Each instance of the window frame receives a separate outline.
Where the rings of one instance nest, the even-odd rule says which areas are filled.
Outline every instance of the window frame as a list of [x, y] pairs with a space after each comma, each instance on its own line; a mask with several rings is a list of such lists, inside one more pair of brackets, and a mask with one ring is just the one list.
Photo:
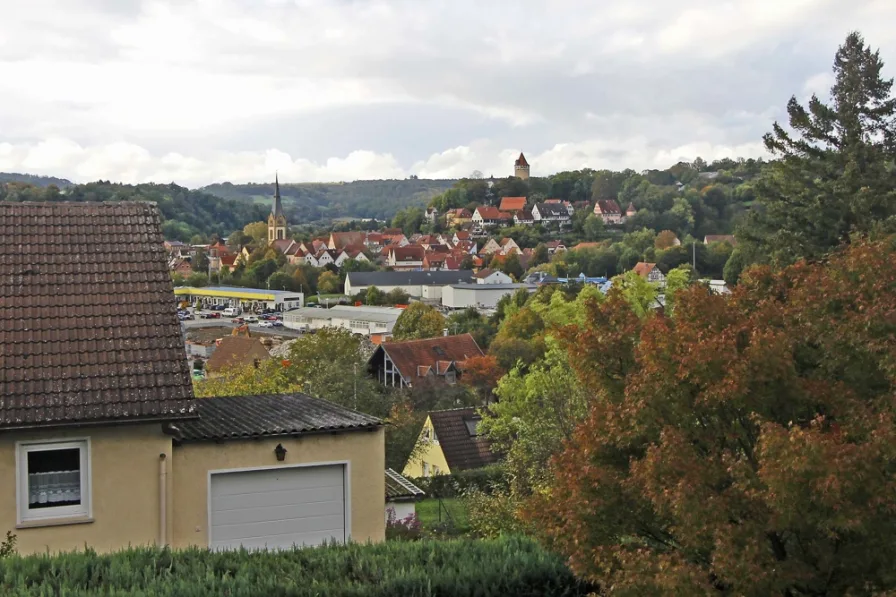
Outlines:
[[[50, 521], [60, 521], [92, 519], [92, 493], [91, 442], [89, 437], [77, 437], [46, 440], [37, 440], [21, 441], [16, 443], [16, 505], [18, 525], [26, 525]], [[81, 505], [61, 506], [33, 509], [29, 508], [28, 454], [32, 452], [58, 450], [80, 449], [80, 475]]]

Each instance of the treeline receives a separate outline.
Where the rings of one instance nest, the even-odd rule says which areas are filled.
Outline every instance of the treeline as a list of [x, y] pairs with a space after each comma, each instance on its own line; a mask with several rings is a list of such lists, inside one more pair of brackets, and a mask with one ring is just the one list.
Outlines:
[[40, 187], [45, 187], [53, 185], [61, 188], [71, 186], [75, 184], [68, 180], [55, 177], [17, 173], [0, 173], [0, 183], [8, 183], [10, 182], [23, 183]]
[[[293, 184], [281, 182], [280, 189], [284, 207], [288, 220], [293, 224], [310, 224], [330, 221], [341, 218], [372, 218], [387, 220], [400, 210], [412, 205], [425, 206], [433, 196], [449, 189], [453, 181], [411, 178], [404, 180], [373, 180], [344, 183], [311, 183]], [[235, 184], [227, 182], [206, 186], [201, 190], [224, 198], [236, 200], [242, 203], [261, 203], [269, 207], [274, 191], [274, 183]]]
[[130, 185], [100, 181], [63, 188], [53, 185], [43, 187], [19, 182], [0, 183], [0, 201], [151, 201], [158, 205], [163, 217], [163, 232], [167, 239], [188, 242], [196, 236], [200, 242], [211, 236], [225, 236], [251, 222], [263, 220], [270, 207], [223, 199], [206, 192], [192, 190], [173, 184], [148, 184]]

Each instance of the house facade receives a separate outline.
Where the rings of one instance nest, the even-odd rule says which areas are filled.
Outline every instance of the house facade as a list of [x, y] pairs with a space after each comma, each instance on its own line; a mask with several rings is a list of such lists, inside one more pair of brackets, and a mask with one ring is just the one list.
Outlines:
[[639, 275], [644, 278], [649, 282], [662, 286], [665, 286], [665, 276], [654, 263], [638, 262], [633, 269]]
[[479, 433], [480, 415], [475, 408], [461, 408], [437, 411], [431, 411], [428, 415], [420, 434], [419, 439], [422, 449], [417, 457], [408, 461], [402, 473], [411, 478], [429, 477], [441, 474], [449, 474], [483, 467], [498, 462], [499, 457], [491, 448], [490, 442]]
[[[15, 532], [18, 553], [27, 554], [89, 549], [104, 552], [146, 545], [224, 549], [317, 545], [325, 541], [383, 540], [384, 446], [380, 421], [304, 395], [261, 396], [195, 399], [162, 243], [160, 211], [153, 203], [0, 204], [0, 249], [9, 255], [15, 246], [24, 260], [0, 262], [0, 341], [5, 348], [0, 373], [0, 529]], [[64, 243], [50, 243], [27, 232], [37, 227], [66, 228], [71, 236], [85, 239], [77, 253]], [[298, 510], [309, 513], [302, 522], [281, 513]], [[25, 324], [19, 314], [27, 308], [34, 317]], [[328, 433], [337, 426], [341, 435]]]
[[616, 225], [624, 224], [626, 218], [618, 204], [615, 200], [608, 199], [606, 200], [598, 200], [595, 205], [593, 213], [602, 219], [605, 224]]
[[571, 217], [565, 206], [560, 203], [550, 203], [544, 202], [536, 204], [533, 208], [532, 213], [534, 221], [542, 224], [551, 225], [564, 226], [569, 225], [571, 221]]
[[482, 352], [470, 334], [453, 335], [434, 338], [381, 344], [369, 359], [368, 366], [370, 373], [383, 385], [391, 387], [409, 387], [429, 381], [439, 381], [450, 384], [456, 383], [464, 362], [469, 358], [483, 356]]

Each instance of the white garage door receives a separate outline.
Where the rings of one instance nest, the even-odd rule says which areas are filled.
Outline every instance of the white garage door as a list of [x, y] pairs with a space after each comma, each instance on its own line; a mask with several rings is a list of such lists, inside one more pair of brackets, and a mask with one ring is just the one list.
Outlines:
[[330, 465], [309, 467], [281, 468], [265, 470], [212, 473], [210, 484], [210, 549], [236, 549], [242, 546], [249, 549], [282, 548], [317, 545], [333, 539], [343, 543], [346, 539], [346, 521], [344, 471], [344, 465]]

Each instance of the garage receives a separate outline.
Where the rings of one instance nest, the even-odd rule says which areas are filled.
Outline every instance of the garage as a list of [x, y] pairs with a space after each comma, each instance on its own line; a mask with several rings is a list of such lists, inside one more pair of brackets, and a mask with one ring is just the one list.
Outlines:
[[314, 466], [288, 466], [256, 470], [219, 471], [210, 473], [209, 500], [209, 548], [219, 550], [244, 548], [251, 549], [275, 549], [318, 545], [331, 540], [345, 542], [349, 533], [346, 502], [346, 469], [344, 463]]

